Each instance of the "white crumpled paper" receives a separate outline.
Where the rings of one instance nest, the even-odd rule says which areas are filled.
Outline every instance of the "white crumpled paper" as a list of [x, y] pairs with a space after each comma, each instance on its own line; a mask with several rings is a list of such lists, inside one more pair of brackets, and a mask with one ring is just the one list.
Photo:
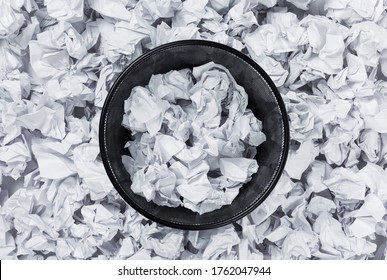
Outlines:
[[[177, 0], [111, 0], [2, 0], [0, 7], [0, 259], [382, 259], [387, 257], [387, 230], [386, 214], [387, 192], [387, 113], [387, 25], [386, 0], [285, 0], [246, 0], [242, 1], [220, 0], [185, 1]], [[278, 88], [285, 102], [290, 122], [290, 150], [285, 171], [270, 196], [252, 213], [233, 224], [217, 229], [201, 231], [174, 230], [150, 222], [125, 203], [115, 191], [106, 174], [99, 154], [98, 128], [101, 109], [113, 81], [119, 72], [141, 54], [159, 45], [181, 39], [201, 39], [215, 41], [237, 49], [248, 55], [266, 71]], [[165, 194], [161, 201], [173, 200], [169, 183], [191, 177], [201, 170], [219, 168], [213, 137], [201, 137], [201, 147], [181, 150], [169, 147], [161, 151], [167, 139], [157, 137], [159, 160], [165, 162], [171, 155], [177, 159], [172, 168], [179, 176], [174, 177], [161, 162], [157, 170], [162, 173], [164, 179], [159, 185]], [[216, 187], [211, 204], [227, 201], [237, 194], [226, 175], [210, 180], [203, 176], [200, 191], [193, 193], [182, 183], [180, 189], [196, 202], [206, 195], [206, 190]], [[191, 84], [183, 78], [185, 73], [172, 72], [164, 83], [160, 83], [160, 76], [154, 76], [153, 87], [163, 84], [156, 99], [171, 101], [187, 97], [184, 92]], [[190, 123], [176, 105], [163, 110], [166, 129], [172, 133], [177, 143], [188, 141]], [[251, 122], [251, 113], [241, 117], [233, 136], [245, 137], [250, 125], [254, 136], [245, 138], [251, 146], [262, 141], [258, 123]], [[152, 157], [152, 137], [143, 136], [138, 143], [150, 153], [139, 152], [129, 172], [141, 170]], [[203, 114], [199, 121], [212, 127], [217, 122], [202, 104], [201, 94], [194, 101]], [[217, 143], [230, 155], [240, 154], [240, 148], [231, 146], [226, 138]], [[128, 147], [132, 155], [141, 149], [134, 144]], [[207, 154], [212, 154], [208, 164], [200, 164]], [[195, 135], [204, 133], [202, 126], [196, 126]], [[196, 203], [186, 201], [186, 206], [195, 208]], [[165, 84], [174, 84], [173, 90], [167, 90]], [[148, 118], [141, 125], [152, 124], [152, 119]], [[210, 78], [203, 86], [214, 82]]]
[[50, 16], [59, 20], [61, 20], [71, 22], [77, 22], [82, 20], [83, 19], [84, 7], [84, 0], [72, 0], [64, 2], [60, 0], [45, 0], [45, 4], [47, 7], [47, 11]]
[[[135, 139], [126, 145], [132, 156], [123, 156], [122, 160], [132, 179], [131, 189], [136, 193], [159, 205], [175, 207], [180, 205], [202, 214], [214, 210], [231, 203], [238, 193], [243, 184], [251, 180], [251, 176], [258, 171], [258, 165], [255, 159], [246, 158], [246, 149], [255, 147], [265, 141], [266, 137], [262, 131], [262, 124], [247, 107], [247, 95], [243, 88], [237, 84], [227, 69], [221, 65], [211, 62], [201, 66], [152, 76], [147, 87], [134, 87], [124, 106], [123, 126], [131, 131]], [[210, 170], [217, 173], [217, 176], [206, 176]], [[228, 114], [223, 118], [221, 114]]]

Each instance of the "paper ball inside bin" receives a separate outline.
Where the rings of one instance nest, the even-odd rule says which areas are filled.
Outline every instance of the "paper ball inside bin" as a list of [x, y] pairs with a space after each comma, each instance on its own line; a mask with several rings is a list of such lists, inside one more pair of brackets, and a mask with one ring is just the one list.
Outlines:
[[[158, 223], [175, 228], [190, 230], [200, 230], [220, 227], [236, 221], [247, 215], [261, 204], [273, 190], [281, 175], [284, 168], [288, 152], [289, 142], [289, 125], [284, 103], [275, 85], [261, 67], [250, 58], [238, 51], [225, 45], [209, 41], [199, 40], [185, 40], [170, 43], [154, 48], [141, 56], [129, 65], [118, 77], [109, 92], [102, 109], [99, 132], [99, 136], [101, 156], [107, 173], [114, 187], [125, 201], [142, 215]], [[122, 155], [128, 154], [128, 149], [123, 146], [132, 138], [131, 132], [121, 125], [124, 111], [124, 102], [130, 95], [132, 89], [137, 86], [146, 86], [153, 74], [160, 74], [175, 70], [194, 67], [212, 62], [226, 66], [238, 84], [245, 88], [248, 98], [248, 107], [263, 124], [263, 131], [266, 136], [266, 141], [258, 146], [256, 158], [259, 165], [258, 173], [253, 174], [252, 179], [241, 188], [238, 195], [231, 204], [201, 215], [183, 207], [174, 207], [160, 206], [134, 193], [130, 188], [132, 181], [122, 162]]]

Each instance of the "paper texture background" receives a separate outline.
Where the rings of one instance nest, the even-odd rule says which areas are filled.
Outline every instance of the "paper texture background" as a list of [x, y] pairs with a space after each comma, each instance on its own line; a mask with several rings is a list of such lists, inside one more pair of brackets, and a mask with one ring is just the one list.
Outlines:
[[[0, 0], [0, 259], [385, 259], [387, 242], [387, 17], [385, 0], [286, 0], [139, 0]], [[291, 123], [291, 146], [285, 171], [272, 194], [251, 214], [234, 224], [219, 229], [196, 232], [171, 229], [146, 220], [124, 202], [115, 191], [105, 173], [99, 153], [98, 138], [98, 124], [103, 103], [116, 75], [143, 52], [161, 44], [181, 39], [206, 39], [228, 45], [249, 55], [269, 74], [284, 98]]]

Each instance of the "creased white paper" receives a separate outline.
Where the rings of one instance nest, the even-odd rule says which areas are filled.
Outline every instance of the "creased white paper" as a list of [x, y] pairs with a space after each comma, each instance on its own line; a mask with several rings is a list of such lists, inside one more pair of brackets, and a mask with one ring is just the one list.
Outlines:
[[[258, 165], [255, 159], [246, 158], [246, 146], [256, 147], [267, 139], [262, 131], [262, 124], [247, 107], [247, 95], [243, 88], [236, 84], [229, 71], [220, 65], [211, 62], [191, 70], [187, 69], [152, 76], [147, 87], [135, 87], [132, 91], [130, 97], [125, 101], [122, 125], [131, 130], [135, 140], [126, 143], [132, 156], [123, 156], [122, 160], [132, 178], [132, 191], [157, 204], [175, 207], [181, 205], [201, 214], [231, 203], [244, 183], [250, 181], [253, 174], [257, 172]], [[206, 176], [210, 170], [217, 173], [216, 177]], [[227, 118], [221, 116], [222, 112], [228, 114]]]

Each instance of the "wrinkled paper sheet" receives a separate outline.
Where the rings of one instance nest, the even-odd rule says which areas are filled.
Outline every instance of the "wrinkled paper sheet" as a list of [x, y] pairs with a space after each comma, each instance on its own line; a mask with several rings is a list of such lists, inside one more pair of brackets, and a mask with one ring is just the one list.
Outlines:
[[[110, 0], [2, 0], [0, 7], [0, 259], [379, 259], [385, 259], [387, 243], [387, 171], [387, 17], [385, 1], [324, 0], [164, 0]], [[269, 74], [285, 101], [290, 123], [291, 142], [286, 170], [271, 195], [253, 212], [233, 225], [207, 231], [181, 231], [162, 226], [147, 220], [127, 205], [115, 191], [104, 171], [98, 149], [98, 127], [101, 110], [111, 84], [124, 67], [144, 52], [161, 44], [182, 39], [205, 39], [228, 45], [247, 54]], [[140, 129], [148, 128], [152, 134], [158, 127], [157, 114], [163, 112], [174, 132], [174, 139], [184, 138], [187, 125], [173, 118], [179, 108], [159, 108], [138, 124]], [[161, 150], [171, 138], [157, 137], [160, 160], [167, 160], [179, 146]], [[179, 152], [193, 166], [202, 159], [200, 150]], [[181, 90], [168, 91], [163, 91], [168, 102], [185, 97]], [[177, 163], [173, 168], [187, 176], [194, 168], [184, 168]], [[170, 173], [158, 166], [166, 185], [171, 179]], [[178, 89], [187, 85], [171, 76]], [[222, 162], [223, 168], [228, 169], [232, 162]], [[141, 142], [148, 146], [150, 139], [144, 137]], [[201, 191], [193, 200], [200, 200]]]

